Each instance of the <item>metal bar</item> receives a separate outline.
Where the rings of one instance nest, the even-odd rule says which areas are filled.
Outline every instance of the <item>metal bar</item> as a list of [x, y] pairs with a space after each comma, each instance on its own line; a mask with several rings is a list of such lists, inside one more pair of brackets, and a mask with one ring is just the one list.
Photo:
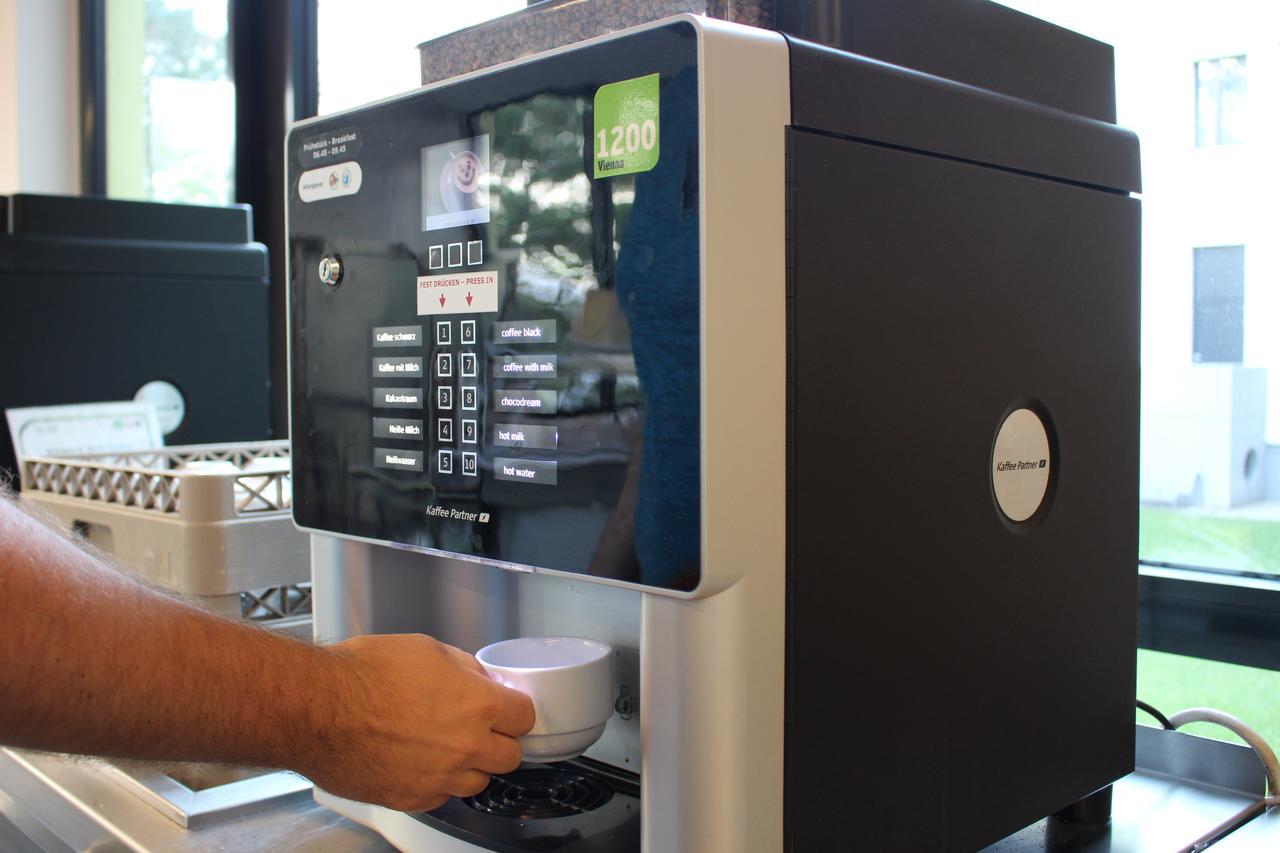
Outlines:
[[79, 7], [80, 150], [81, 172], [81, 194], [105, 197], [107, 191], [106, 128], [106, 0], [81, 0]]
[[315, 116], [318, 112], [318, 17], [317, 0], [292, 0], [290, 70], [292, 97], [291, 120], [296, 121]]
[[1280, 671], [1280, 579], [1204, 572], [1189, 569], [1143, 566], [1139, 570], [1139, 647], [1159, 651], [1264, 669]]
[[[264, 3], [257, 0], [230, 0], [229, 34], [232, 76], [236, 84], [235, 200], [253, 206], [254, 239], [268, 246], [270, 273], [268, 300], [269, 320], [271, 329], [283, 330], [286, 325], [285, 306], [287, 241], [283, 187], [285, 176], [284, 146], [288, 120], [313, 115], [318, 94], [316, 63], [316, 0]], [[277, 436], [287, 435], [286, 364], [285, 334], [281, 333], [271, 337], [269, 353], [273, 388], [272, 401], [272, 429]]]

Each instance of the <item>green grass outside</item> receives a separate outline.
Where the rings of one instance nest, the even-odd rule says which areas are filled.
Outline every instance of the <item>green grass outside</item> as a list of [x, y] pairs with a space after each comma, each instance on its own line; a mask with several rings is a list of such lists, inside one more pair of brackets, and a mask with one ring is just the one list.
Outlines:
[[1210, 514], [1200, 511], [1191, 511], [1160, 507], [1142, 507], [1140, 511], [1139, 554], [1142, 560], [1258, 572], [1280, 573], [1280, 522]]
[[[1167, 715], [1192, 707], [1211, 707], [1231, 713], [1256, 730], [1274, 748], [1280, 751], [1280, 672], [1275, 672], [1146, 650], [1138, 650], [1138, 696]], [[1222, 740], [1241, 742], [1233, 735], [1218, 726], [1197, 723], [1188, 725], [1182, 731]], [[1138, 711], [1136, 720], [1141, 724], [1158, 725], [1147, 714]]]

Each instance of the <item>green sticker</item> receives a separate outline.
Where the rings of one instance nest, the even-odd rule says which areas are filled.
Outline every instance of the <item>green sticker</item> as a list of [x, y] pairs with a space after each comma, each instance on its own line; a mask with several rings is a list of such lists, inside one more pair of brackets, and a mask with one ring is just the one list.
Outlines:
[[594, 177], [599, 178], [649, 171], [657, 164], [659, 157], [659, 75], [655, 74], [604, 85], [597, 90], [594, 100]]

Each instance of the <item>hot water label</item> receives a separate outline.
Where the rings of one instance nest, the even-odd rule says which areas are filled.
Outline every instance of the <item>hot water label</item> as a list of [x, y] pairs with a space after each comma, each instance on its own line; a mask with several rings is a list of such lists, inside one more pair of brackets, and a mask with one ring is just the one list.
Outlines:
[[547, 460], [526, 460], [498, 457], [493, 460], [494, 476], [497, 480], [555, 486], [557, 482], [557, 462]]

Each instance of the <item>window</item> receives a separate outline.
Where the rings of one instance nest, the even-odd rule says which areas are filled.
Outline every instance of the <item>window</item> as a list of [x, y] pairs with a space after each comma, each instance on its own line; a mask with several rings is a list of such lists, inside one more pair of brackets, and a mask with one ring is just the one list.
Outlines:
[[106, 135], [108, 195], [119, 198], [223, 205], [234, 200], [235, 88], [230, 79], [228, 61], [228, 0], [111, 0], [106, 17], [107, 112]]
[[377, 14], [371, 14], [368, 0], [318, 0], [318, 36], [319, 114], [325, 114], [353, 107], [394, 94], [416, 88], [420, 85], [420, 67], [417, 44], [526, 7], [526, 0], [467, 0], [463, 2], [442, 2], [438, 0], [379, 0]]
[[1194, 248], [1193, 310], [1193, 361], [1199, 363], [1240, 363], [1243, 359], [1244, 322], [1244, 246], [1239, 246]]
[[1246, 78], [1246, 57], [1241, 55], [1199, 61], [1195, 63], [1196, 96], [1196, 144], [1201, 147], [1243, 143], [1244, 137]]
[[[1157, 4], [1117, 4], [1099, 0], [1001, 0], [1005, 4], [1115, 46], [1118, 123], [1138, 133], [1142, 148], [1142, 415], [1139, 532], [1140, 613], [1139, 696], [1169, 713], [1194, 705], [1212, 705], [1236, 713], [1273, 743], [1280, 743], [1280, 724], [1273, 693], [1280, 681], [1280, 342], [1272, 332], [1275, 314], [1269, 282], [1280, 282], [1280, 256], [1250, 252], [1248, 300], [1245, 289], [1245, 245], [1262, 243], [1280, 228], [1280, 209], [1265, 203], [1269, 164], [1255, 152], [1280, 147], [1280, 89], [1270, 76], [1255, 75], [1250, 107], [1273, 112], [1255, 121], [1245, 113], [1247, 58], [1258, 70], [1280, 63], [1274, 4], [1235, 4], [1211, 14], [1176, 14]], [[1196, 146], [1217, 146], [1212, 157], [1192, 156], [1186, 129], [1193, 115], [1187, 70], [1194, 69]], [[1241, 46], [1233, 55], [1223, 56], [1222, 42]], [[1210, 728], [1202, 734], [1231, 738]]]

